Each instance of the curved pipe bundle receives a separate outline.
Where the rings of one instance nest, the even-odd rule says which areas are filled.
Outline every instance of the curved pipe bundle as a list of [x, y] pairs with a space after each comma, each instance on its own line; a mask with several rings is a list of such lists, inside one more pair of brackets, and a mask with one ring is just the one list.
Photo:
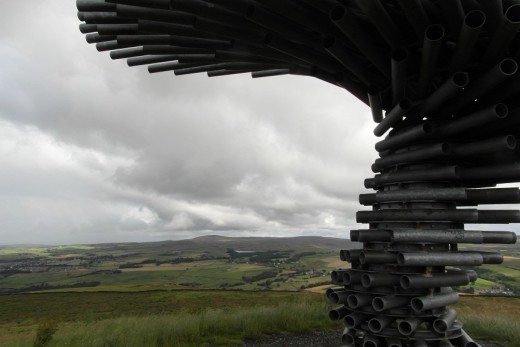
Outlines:
[[479, 205], [520, 203], [519, 188], [496, 188], [498, 184], [520, 181], [518, 138], [520, 134], [520, 74], [518, 70], [520, 42], [517, 38], [520, 25], [520, 4], [514, 1], [488, 0], [247, 0], [77, 0], [80, 29], [99, 51], [110, 51], [111, 59], [126, 59], [130, 66], [147, 65], [150, 73], [173, 71], [175, 75], [206, 73], [209, 77], [250, 72], [253, 78], [290, 74], [311, 76], [344, 88], [370, 107], [376, 126], [373, 133], [382, 139], [375, 145], [379, 155], [372, 166], [375, 176], [365, 179], [365, 187], [375, 192], [360, 195], [360, 203], [372, 208], [357, 213], [357, 221], [369, 225], [366, 229], [351, 231], [351, 240], [363, 242], [363, 249], [340, 251], [340, 259], [351, 263], [351, 269], [338, 269], [332, 273], [332, 280], [338, 286], [328, 290], [329, 301], [339, 306], [328, 314], [332, 320], [344, 320], [343, 344], [355, 346], [477, 346], [456, 319], [456, 312], [448, 306], [458, 301], [458, 295], [449, 287], [469, 284], [477, 278], [475, 272], [454, 267], [502, 263], [500, 253], [459, 250], [458, 244], [516, 243], [516, 234], [506, 231], [465, 230], [464, 223], [508, 224], [520, 222], [520, 212], [516, 210], [478, 209]]

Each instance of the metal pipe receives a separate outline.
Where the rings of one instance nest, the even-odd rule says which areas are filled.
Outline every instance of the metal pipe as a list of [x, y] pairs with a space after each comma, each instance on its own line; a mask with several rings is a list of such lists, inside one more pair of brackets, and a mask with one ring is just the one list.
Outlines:
[[331, 273], [331, 279], [333, 283], [338, 284], [342, 284], [343, 282], [343, 274], [350, 270], [346, 270], [338, 269], [337, 270], [333, 270]]
[[478, 78], [468, 85], [468, 86], [460, 96], [454, 99], [442, 110], [441, 114], [455, 114], [471, 104], [477, 99], [489, 91], [502, 82], [506, 80], [517, 72], [518, 66], [515, 60], [507, 58], [502, 60]]
[[460, 178], [464, 181], [490, 181], [498, 183], [517, 182], [520, 176], [520, 163], [514, 162], [509, 164], [493, 165], [476, 167], [466, 168], [461, 169]]
[[398, 331], [403, 335], [408, 336], [412, 335], [417, 328], [422, 324], [423, 320], [419, 318], [411, 317], [412, 318], [408, 318], [401, 320], [398, 324]]
[[[393, 97], [392, 105], [394, 105], [401, 100], [405, 98], [406, 83], [407, 73], [407, 67], [408, 53], [405, 48], [400, 47], [393, 50], [391, 57], [391, 78]], [[361, 3], [365, 3], [363, 0]]]
[[406, 17], [415, 32], [416, 36], [420, 39], [422, 39], [427, 28], [429, 24], [429, 20], [428, 16], [425, 11], [420, 0], [398, 0], [399, 5], [405, 14]]
[[457, 312], [454, 309], [450, 308], [447, 311], [434, 321], [432, 325], [434, 330], [439, 334], [443, 334], [450, 329], [453, 324], [454, 323], [457, 316]]
[[496, 30], [487, 48], [486, 53], [482, 59], [482, 65], [491, 65], [500, 59], [517, 34], [520, 27], [520, 3], [509, 7], [506, 11], [500, 26]]
[[[425, 33], [422, 52], [421, 66], [419, 76], [419, 83], [418, 92], [420, 97], [424, 97], [427, 93], [429, 91], [430, 85], [434, 70], [440, 55], [444, 33], [444, 26], [437, 24], [431, 24], [427, 29]], [[455, 2], [459, 0], [447, 0], [451, 2]]]
[[450, 64], [450, 71], [456, 71], [463, 67], [472, 55], [473, 51], [486, 20], [486, 15], [481, 11], [475, 10], [470, 12], [465, 16], [461, 30], [457, 41], [457, 45]]
[[462, 329], [461, 330], [461, 336], [456, 340], [459, 346], [464, 347], [481, 347], [481, 345], [477, 343]]
[[88, 12], [94, 12], [98, 11], [101, 12], [110, 11], [114, 11], [116, 7], [116, 5], [111, 3], [107, 3], [103, 0], [76, 0], [76, 6], [79, 11]]
[[378, 264], [395, 263], [397, 257], [396, 253], [383, 252], [379, 251], [371, 251], [363, 250], [359, 257], [361, 264]]
[[383, 5], [379, 0], [363, 0], [361, 1], [357, 1], [358, 6], [368, 15], [369, 19], [377, 29], [379, 33], [391, 48], [396, 49], [397, 47], [401, 47], [405, 45], [402, 35]]
[[354, 312], [344, 317], [344, 325], [348, 328], [355, 328], [361, 325], [373, 316], [363, 313], [358, 312]]
[[431, 145], [418, 149], [389, 155], [375, 160], [375, 166], [380, 169], [399, 164], [414, 162], [418, 162], [435, 160], [444, 158], [451, 155], [453, 150], [453, 146], [448, 143], [438, 143], [440, 144]]
[[403, 289], [432, 288], [458, 286], [463, 285], [467, 285], [470, 281], [469, 277], [466, 273], [462, 272], [456, 273], [446, 273], [432, 274], [432, 276], [410, 275], [405, 275], [401, 276], [400, 280], [400, 284]]
[[454, 146], [452, 156], [454, 158], [462, 158], [470, 156], [479, 156], [495, 152], [511, 151], [515, 149], [517, 145], [516, 141], [514, 136], [510, 135], [504, 136], [467, 143], [461, 144]]
[[364, 337], [362, 347], [379, 347], [383, 345], [378, 337], [375, 336], [370, 334], [366, 334]]
[[435, 129], [435, 136], [442, 138], [447, 138], [478, 127], [498, 119], [502, 119], [508, 116], [509, 111], [507, 105], [500, 103], [494, 105], [478, 111], [469, 115], [454, 119], [449, 123], [442, 125]]
[[461, 72], [455, 72], [452, 76], [437, 89], [427, 97], [424, 101], [419, 107], [418, 115], [426, 116], [430, 116], [442, 106], [447, 101], [451, 99], [455, 96], [460, 92], [467, 86], [469, 82], [469, 78], [467, 73]]
[[345, 328], [342, 333], [342, 343], [348, 346], [352, 346], [355, 345], [355, 331], [351, 330], [353, 329]]
[[441, 0], [438, 2], [443, 12], [443, 13], [449, 33], [453, 36], [457, 35], [459, 33], [461, 24], [463, 21], [464, 15], [464, 11], [460, 0]]
[[459, 168], [455, 166], [447, 166], [428, 170], [421, 170], [399, 171], [375, 175], [373, 183], [377, 187], [382, 185], [400, 182], [441, 181], [448, 181], [459, 180]]
[[357, 271], [348, 270], [343, 273], [343, 284], [346, 285], [351, 285], [361, 283], [362, 273], [363, 272]]
[[378, 124], [374, 130], [374, 135], [379, 137], [381, 136], [399, 121], [409, 112], [412, 106], [411, 101], [404, 99], [394, 106], [390, 112], [388, 112], [384, 119]]
[[347, 299], [348, 307], [352, 309], [355, 309], [366, 306], [371, 305], [372, 299], [373, 301], [373, 296], [369, 294], [365, 294], [357, 293], [355, 294], [351, 294]]
[[390, 347], [402, 347], [402, 341], [400, 339], [396, 338], [388, 338], [387, 341], [387, 346]]
[[331, 293], [329, 297], [328, 297], [330, 302], [333, 304], [345, 304], [347, 303], [347, 299], [348, 297], [351, 293], [347, 291], [335, 291]]
[[[373, 74], [367, 69], [363, 66], [363, 62], [355, 57], [352, 53], [333, 36], [327, 36], [323, 38], [322, 45], [325, 50], [340, 63], [354, 75], [366, 85], [371, 85], [377, 83], [377, 77]], [[370, 91], [369, 93], [369, 99], [370, 97]]]
[[380, 315], [373, 318], [368, 321], [368, 327], [371, 332], [375, 333], [379, 333], [394, 322], [396, 318], [389, 316], [384, 315]]
[[386, 273], [364, 273], [361, 278], [361, 282], [363, 287], [367, 288], [380, 287], [388, 287], [398, 285], [400, 280], [399, 276]]
[[[375, 147], [378, 152], [382, 152], [396, 147], [401, 147], [407, 144], [420, 139], [427, 139], [428, 136], [432, 135], [434, 129], [432, 124], [428, 122], [423, 122], [425, 123], [420, 124], [402, 132], [389, 136], [383, 140], [376, 143]], [[370, 99], [370, 93], [369, 96]]]
[[388, 62], [384, 57], [383, 52], [360, 30], [360, 26], [357, 19], [349, 12], [350, 10], [343, 6], [339, 5], [333, 8], [330, 12], [330, 18], [333, 23], [356, 45], [363, 55], [367, 57], [370, 61], [381, 73], [387, 77], [390, 77], [390, 67]]
[[408, 306], [410, 302], [410, 298], [403, 296], [388, 296], [384, 297], [378, 297], [374, 298], [372, 302], [372, 306], [376, 312], [380, 312], [395, 308], [403, 307], [404, 306]]
[[101, 42], [112, 41], [116, 39], [116, 36], [114, 35], [101, 35], [97, 33], [90, 33], [85, 35], [85, 38], [88, 43], [96, 43]]
[[499, 263], [499, 261], [504, 259], [500, 253], [484, 252], [458, 252], [453, 251], [449, 252], [433, 252], [399, 253], [397, 260], [399, 265], [404, 266], [478, 266], [487, 263]]
[[[160, 9], [140, 6], [136, 6], [121, 4], [116, 4], [116, 11], [118, 16], [125, 17], [144, 19], [172, 23], [189, 25], [193, 24], [195, 20], [194, 16], [185, 12], [174, 11], [166, 10], [162, 8]], [[148, 5], [152, 5], [152, 3], [148, 1]]]
[[284, 69], [275, 69], [258, 71], [254, 71], [251, 73], [252, 77], [253, 78], [257, 78], [268, 77], [284, 75], [292, 73], [291, 72], [291, 70], [287, 68], [282, 68]]
[[338, 307], [329, 311], [329, 316], [330, 320], [335, 321], [343, 319], [343, 318], [352, 311], [348, 309], [348, 308], [344, 306], [339, 306], [341, 307]]
[[448, 293], [436, 293], [432, 295], [424, 296], [420, 297], [416, 297], [411, 300], [411, 305], [412, 309], [416, 312], [422, 312], [422, 311], [434, 309], [449, 305], [454, 304], [458, 302], [459, 297], [458, 293], [453, 291]]
[[340, 253], [340, 259], [352, 263], [359, 263], [360, 259], [361, 249], [353, 249], [349, 250], [341, 250]]
[[376, 123], [380, 123], [382, 121], [383, 117], [383, 113], [381, 101], [381, 97], [380, 93], [379, 88], [373, 85], [369, 85], [368, 89], [367, 89], [369, 104], [374, 122]]
[[342, 286], [338, 287], [332, 287], [327, 289], [326, 292], [326, 296], [329, 300], [330, 295], [336, 291], [342, 292], [340, 291], [345, 291], [345, 288]]

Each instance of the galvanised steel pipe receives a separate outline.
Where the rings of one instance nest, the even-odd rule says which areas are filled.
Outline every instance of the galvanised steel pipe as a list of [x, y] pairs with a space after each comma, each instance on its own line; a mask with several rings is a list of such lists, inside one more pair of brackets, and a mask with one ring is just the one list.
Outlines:
[[380, 287], [390, 287], [395, 285], [399, 285], [400, 281], [399, 276], [394, 275], [390, 274], [380, 273], [364, 273], [361, 278], [361, 283], [365, 288]]
[[456, 292], [451, 292], [449, 293], [436, 293], [432, 295], [417, 297], [413, 298], [410, 303], [413, 310], [417, 312], [439, 308], [445, 306], [456, 303], [459, 297]]
[[413, 334], [418, 327], [422, 324], [423, 320], [420, 318], [411, 317], [413, 318], [409, 318], [401, 320], [398, 324], [398, 331], [404, 336], [409, 336]]
[[431, 80], [441, 51], [442, 43], [445, 33], [444, 26], [437, 24], [429, 25], [426, 30], [423, 43], [421, 68], [419, 74], [419, 81], [418, 92], [420, 97], [424, 97], [429, 89]]
[[355, 294], [351, 294], [347, 299], [347, 303], [349, 308], [352, 309], [357, 309], [366, 306], [370, 306], [372, 302], [373, 298], [373, 295], [369, 294], [361, 294], [357, 293]]
[[378, 297], [374, 298], [372, 302], [372, 306], [376, 312], [380, 312], [395, 308], [406, 306], [410, 305], [410, 298], [403, 296], [388, 296], [384, 297]]
[[455, 310], [450, 308], [443, 314], [433, 322], [432, 326], [435, 331], [440, 334], [444, 334], [447, 330], [451, 328], [451, 327], [455, 321], [457, 314]]
[[347, 314], [351, 313], [351, 310], [344, 306], [339, 306], [341, 307], [338, 307], [329, 311], [329, 318], [334, 321], [343, 319]]
[[344, 325], [348, 328], [356, 328], [358, 327], [365, 322], [373, 317], [372, 315], [358, 312], [354, 312], [344, 317]]
[[[407, 144], [416, 140], [427, 138], [428, 136], [433, 134], [434, 129], [432, 123], [423, 123], [419, 125], [414, 127], [413, 127], [394, 136], [390, 137], [376, 143], [375, 147], [377, 151], [382, 152], [391, 149], [395, 147], [401, 147]], [[370, 88], [369, 90], [369, 99], [370, 97]], [[382, 116], [381, 119], [378, 123], [382, 120]]]
[[401, 276], [400, 280], [400, 284], [403, 289], [432, 288], [441, 287], [463, 286], [467, 285], [470, 281], [468, 274], [464, 272], [458, 273], [441, 273], [430, 276], [429, 277], [421, 275], [405, 275]]
[[450, 66], [451, 71], [456, 71], [463, 67], [471, 56], [480, 34], [483, 28], [487, 18], [483, 11], [474, 10], [466, 14], [458, 37], [456, 49], [453, 55]]
[[379, 333], [381, 332], [395, 321], [395, 318], [385, 315], [378, 315], [368, 321], [368, 325], [369, 329], [372, 333]]

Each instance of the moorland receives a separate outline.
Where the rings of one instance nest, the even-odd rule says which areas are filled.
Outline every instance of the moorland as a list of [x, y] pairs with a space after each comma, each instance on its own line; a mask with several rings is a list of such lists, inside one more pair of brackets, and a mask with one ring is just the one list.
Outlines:
[[[272, 333], [295, 333], [317, 330], [337, 330], [340, 341], [341, 325], [330, 322], [326, 317], [330, 306], [322, 293], [330, 284], [330, 271], [337, 268], [347, 268], [348, 264], [339, 260], [338, 251], [362, 246], [347, 240], [318, 237], [276, 238], [230, 238], [218, 236], [205, 236], [189, 240], [148, 243], [126, 243], [56, 246], [35, 245], [0, 247], [0, 346], [32, 346], [38, 333], [50, 336], [49, 346], [205, 346], [211, 343], [223, 345], [238, 344], [245, 339]], [[500, 342], [510, 347], [517, 346], [520, 339], [520, 297], [520, 246], [511, 245], [498, 247], [486, 246], [486, 250], [501, 250], [505, 257], [504, 264], [483, 266], [475, 269], [480, 275], [476, 282], [457, 290], [466, 294], [456, 306], [468, 330], [479, 338]]]

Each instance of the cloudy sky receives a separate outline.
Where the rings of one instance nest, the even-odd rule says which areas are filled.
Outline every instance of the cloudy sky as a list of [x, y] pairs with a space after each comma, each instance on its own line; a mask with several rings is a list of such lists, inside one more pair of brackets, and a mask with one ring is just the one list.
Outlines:
[[1, 1], [0, 42], [0, 244], [35, 243], [55, 244], [167, 240], [189, 238], [208, 234], [262, 236], [322, 235], [347, 238], [349, 228], [356, 228], [357, 195], [363, 192], [363, 178], [371, 176], [370, 165], [376, 157], [370, 112], [367, 107], [340, 88], [306, 77], [275, 77], [253, 80], [250, 75], [209, 78], [204, 74], [176, 77], [172, 73], [148, 74], [145, 67], [129, 68], [124, 61], [112, 61], [107, 52], [99, 53], [78, 30], [75, 1], [65, 0]]

